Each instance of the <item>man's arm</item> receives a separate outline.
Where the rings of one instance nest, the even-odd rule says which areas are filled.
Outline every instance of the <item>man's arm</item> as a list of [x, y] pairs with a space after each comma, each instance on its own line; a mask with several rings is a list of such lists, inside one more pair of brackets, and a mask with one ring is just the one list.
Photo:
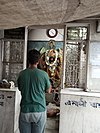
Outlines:
[[45, 92], [47, 93], [51, 93], [52, 89], [52, 87], [49, 76], [48, 77], [48, 73], [46, 73], [45, 76], [46, 76], [45, 79], [46, 86], [45, 87]]
[[51, 93], [52, 89], [52, 86], [50, 84], [50, 88], [46, 90], [47, 93]]

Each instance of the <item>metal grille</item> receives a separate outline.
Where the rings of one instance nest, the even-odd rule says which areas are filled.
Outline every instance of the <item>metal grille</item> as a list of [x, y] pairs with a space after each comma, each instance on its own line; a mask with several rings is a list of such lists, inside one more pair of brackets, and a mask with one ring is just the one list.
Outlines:
[[17, 78], [19, 73], [23, 68], [23, 55], [24, 41], [18, 40], [4, 40], [4, 50], [3, 65], [3, 71], [2, 78], [4, 78], [8, 80], [8, 81], [12, 81], [11, 80], [15, 82], [16, 85]]
[[18, 62], [22, 63], [23, 61], [23, 51], [24, 41], [18, 41], [20, 40], [14, 41], [15, 40], [11, 40], [9, 41], [4, 41], [4, 57], [3, 62], [16, 62], [20, 63]]
[[[83, 48], [84, 48], [84, 45], [83, 44], [78, 42], [74, 42], [72, 43], [68, 42], [66, 45], [66, 61], [65, 76], [65, 87], [72, 87], [76, 88], [80, 87], [84, 87], [85, 81], [85, 79], [84, 81], [86, 74], [85, 76], [86, 72], [86, 55]], [[83, 74], [84, 72], [84, 76]]]

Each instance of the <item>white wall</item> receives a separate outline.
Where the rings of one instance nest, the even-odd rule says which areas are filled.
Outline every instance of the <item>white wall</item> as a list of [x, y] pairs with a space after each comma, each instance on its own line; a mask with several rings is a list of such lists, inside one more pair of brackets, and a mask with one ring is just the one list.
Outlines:
[[100, 92], [100, 75], [99, 77], [100, 73], [100, 33], [97, 33], [96, 30], [96, 22], [95, 20], [91, 20], [90, 23], [90, 39], [89, 43], [88, 56], [88, 63], [87, 78], [87, 88], [88, 90]]
[[48, 41], [52, 39], [52, 40], [59, 41], [63, 41], [64, 33], [64, 29], [58, 29], [58, 35], [54, 38], [49, 38], [46, 34], [46, 29], [32, 29], [30, 30], [29, 31], [28, 40], [31, 41], [29, 40], [33, 41], [31, 40], [36, 41]]
[[100, 33], [97, 33], [96, 30], [96, 21], [91, 21], [90, 24], [90, 41], [96, 40], [94, 41], [100, 41]]

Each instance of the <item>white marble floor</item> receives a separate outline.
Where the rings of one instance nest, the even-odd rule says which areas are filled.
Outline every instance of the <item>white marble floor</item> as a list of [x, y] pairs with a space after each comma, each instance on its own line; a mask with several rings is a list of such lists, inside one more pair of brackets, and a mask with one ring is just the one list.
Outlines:
[[45, 133], [59, 133], [59, 131], [51, 129], [46, 129]]
[[[46, 128], [45, 133], [59, 133], [59, 131], [51, 129], [47, 129]], [[13, 133], [20, 133], [19, 130], [17, 130]]]

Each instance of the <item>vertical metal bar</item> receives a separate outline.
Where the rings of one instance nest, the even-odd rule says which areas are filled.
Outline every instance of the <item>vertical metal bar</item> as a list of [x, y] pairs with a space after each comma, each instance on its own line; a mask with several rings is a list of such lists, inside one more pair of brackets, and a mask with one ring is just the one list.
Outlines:
[[88, 69], [89, 59], [88, 61], [89, 55], [89, 51], [90, 37], [90, 24], [88, 24], [88, 32], [87, 30], [88, 35], [87, 40], [86, 53], [86, 74], [85, 87], [85, 91], [89, 91], [88, 86], [88, 81], [86, 81], [90, 78], [88, 78], [89, 74], [88, 70], [89, 68]]
[[83, 63], [83, 55], [82, 51], [83, 47], [83, 40], [80, 44], [80, 56], [79, 69], [79, 85], [77, 86], [82, 87], [83, 74], [83, 69], [82, 71], [83, 67], [82, 69]]
[[[75, 58], [77, 57], [73, 57], [72, 64], [73, 68], [72, 66], [72, 85], [73, 87], [75, 83], [74, 79], [75, 73]], [[75, 55], [74, 51], [75, 53], [74, 48], [74, 47], [73, 45], [72, 54], [73, 56], [73, 52]]]
[[2, 78], [2, 40], [0, 38], [0, 81]]
[[24, 51], [23, 64], [23, 69], [25, 69], [27, 65], [27, 46], [28, 34], [28, 26], [26, 26], [25, 29], [25, 40]]
[[2, 49], [1, 53], [2, 51], [1, 55], [1, 59], [3, 63], [4, 55], [4, 40], [2, 40], [1, 51]]
[[64, 38], [63, 51], [63, 60], [62, 73], [62, 78], [61, 76], [62, 81], [62, 85], [61, 86], [63, 90], [65, 87], [65, 75], [66, 61], [66, 39], [67, 29], [65, 24], [64, 29]]

